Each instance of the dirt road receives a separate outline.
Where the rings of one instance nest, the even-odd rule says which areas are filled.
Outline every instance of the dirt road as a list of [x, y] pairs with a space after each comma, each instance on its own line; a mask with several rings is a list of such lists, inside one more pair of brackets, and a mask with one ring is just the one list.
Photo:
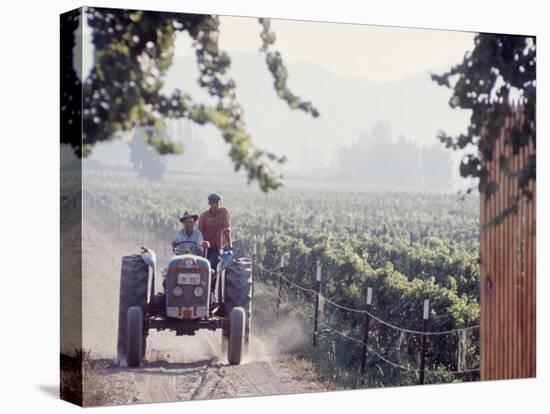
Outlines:
[[[130, 369], [117, 366], [115, 361], [119, 273], [122, 256], [136, 251], [139, 244], [133, 245], [106, 234], [93, 225], [86, 225], [83, 232], [83, 349], [91, 350], [93, 360], [101, 360], [105, 368], [100, 370], [94, 381], [84, 385], [84, 393], [95, 393], [100, 385], [105, 391], [101, 403], [109, 405], [203, 399], [244, 396], [299, 393], [323, 390], [319, 384], [297, 379], [297, 374], [280, 362], [280, 347], [274, 345], [272, 340], [253, 337], [251, 345], [252, 352], [241, 366], [230, 366], [221, 352], [221, 333], [200, 331], [194, 336], [177, 337], [171, 332], [151, 332], [148, 338], [148, 350], [143, 366], [138, 369]], [[299, 337], [298, 332], [291, 337]]]
[[117, 404], [158, 402], [248, 396], [300, 393], [320, 390], [315, 383], [305, 383], [294, 379], [283, 365], [274, 361], [251, 361], [239, 366], [230, 366], [225, 362], [216, 357], [205, 359], [198, 358], [191, 362], [181, 362], [181, 354], [172, 360], [146, 361], [141, 368], [131, 370], [115, 367], [105, 369], [101, 375], [104, 382], [109, 388], [109, 393], [106, 399], [106, 404]]

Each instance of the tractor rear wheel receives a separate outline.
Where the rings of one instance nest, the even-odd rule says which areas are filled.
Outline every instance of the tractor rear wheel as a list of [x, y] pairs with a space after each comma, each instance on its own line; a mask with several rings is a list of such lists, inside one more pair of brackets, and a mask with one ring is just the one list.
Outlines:
[[127, 363], [129, 367], [139, 367], [141, 364], [144, 352], [144, 343], [145, 339], [143, 334], [144, 330], [143, 321], [143, 311], [141, 307], [137, 306], [133, 306], [128, 310], [127, 323]]
[[244, 352], [245, 342], [246, 313], [244, 309], [240, 307], [236, 307], [231, 310], [229, 317], [229, 327], [228, 350], [228, 362], [232, 365], [239, 365], [242, 361]]
[[[140, 255], [123, 256], [122, 263], [120, 285], [119, 308], [117, 354], [119, 364], [126, 360], [127, 344], [127, 331], [128, 321], [127, 323], [128, 310], [133, 306], [137, 306], [144, 310], [146, 305], [147, 299], [149, 268]], [[143, 356], [145, 352], [145, 345], [142, 349]], [[146, 332], [143, 333], [145, 339]]]
[[224, 304], [225, 314], [229, 316], [232, 310], [237, 307], [243, 308], [246, 314], [245, 335], [245, 351], [248, 352], [251, 331], [252, 307], [252, 284], [253, 286], [251, 264], [250, 259], [241, 258], [235, 268], [230, 267], [225, 270], [224, 287]]

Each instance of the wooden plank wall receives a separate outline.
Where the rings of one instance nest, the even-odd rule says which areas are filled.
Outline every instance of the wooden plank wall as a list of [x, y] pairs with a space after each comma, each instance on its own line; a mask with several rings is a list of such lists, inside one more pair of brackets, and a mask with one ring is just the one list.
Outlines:
[[[522, 119], [518, 110], [508, 119], [497, 142], [492, 162], [485, 162], [491, 178], [499, 183], [498, 192], [489, 197], [481, 196], [481, 265], [480, 302], [481, 307], [480, 332], [481, 379], [485, 380], [532, 377], [536, 375], [536, 198], [529, 202], [523, 197], [520, 203], [517, 215], [512, 214], [499, 224], [484, 229], [483, 225], [508, 206], [510, 195], [518, 193], [517, 179], [506, 176], [499, 164], [500, 155], [512, 156], [511, 145], [503, 145], [508, 136], [510, 126]], [[529, 155], [536, 151], [531, 143], [528, 148], [522, 148], [518, 154], [513, 156], [511, 166], [515, 170], [525, 164]], [[534, 183], [531, 183], [531, 191], [535, 191]]]

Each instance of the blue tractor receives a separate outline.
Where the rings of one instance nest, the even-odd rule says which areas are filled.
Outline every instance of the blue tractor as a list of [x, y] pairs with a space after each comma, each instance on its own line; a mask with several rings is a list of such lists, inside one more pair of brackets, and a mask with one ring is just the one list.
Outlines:
[[[220, 259], [216, 269], [212, 269], [208, 260], [199, 253], [201, 247], [185, 241], [190, 244], [183, 254], [176, 254], [169, 261], [167, 267], [160, 272], [162, 279], [163, 291], [155, 292], [157, 269], [155, 252], [145, 247], [141, 247], [141, 254], [123, 256], [121, 272], [117, 352], [119, 363], [134, 367], [140, 367], [146, 354], [147, 338], [150, 330], [173, 330], [177, 336], [192, 335], [199, 329], [222, 330], [222, 350], [227, 352], [228, 362], [232, 365], [240, 364], [249, 348], [251, 328], [252, 294], [253, 278], [251, 260], [242, 256], [242, 243], [234, 242], [234, 250], [220, 252]], [[181, 253], [183, 246], [176, 246], [175, 252]]]

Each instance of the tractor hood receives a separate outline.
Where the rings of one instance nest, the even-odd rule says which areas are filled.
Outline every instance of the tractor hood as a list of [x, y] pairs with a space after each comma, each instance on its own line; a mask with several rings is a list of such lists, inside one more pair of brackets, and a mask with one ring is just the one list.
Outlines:
[[179, 269], [200, 267], [210, 269], [210, 264], [207, 259], [203, 258], [203, 257], [190, 254], [181, 255], [175, 256], [170, 260], [169, 264], [169, 268], [181, 268]]

